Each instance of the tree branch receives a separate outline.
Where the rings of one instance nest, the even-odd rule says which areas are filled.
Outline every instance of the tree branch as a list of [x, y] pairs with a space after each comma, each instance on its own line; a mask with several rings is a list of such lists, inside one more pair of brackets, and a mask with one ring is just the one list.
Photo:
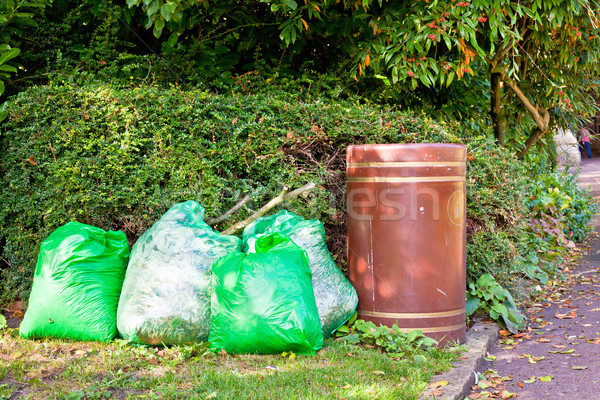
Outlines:
[[[493, 58], [487, 60], [489, 66], [491, 71], [495, 70], [497, 65], [499, 65], [510, 50], [515, 48], [515, 45], [518, 45], [518, 40], [519, 38], [513, 37], [514, 41], [513, 42], [502, 47], [495, 53]], [[531, 37], [532, 31], [527, 28], [527, 18], [521, 18], [518, 22], [520, 28], [518, 33], [521, 42], [525, 42]]]
[[[525, 147], [516, 154], [517, 158], [522, 158], [535, 144], [548, 130], [548, 124], [545, 130], [543, 130], [537, 127], [528, 138], [525, 143]], [[547, 111], [544, 117], [549, 123], [549, 114]]]
[[548, 130], [550, 121], [550, 114], [548, 110], [538, 105], [534, 105], [527, 97], [518, 86], [516, 81], [508, 76], [504, 71], [500, 70], [498, 72], [507, 86], [512, 90], [532, 116], [537, 126], [537, 127], [527, 139], [525, 143], [525, 147], [516, 154], [518, 158], [522, 158]]
[[307, 184], [300, 188], [288, 193], [289, 187], [284, 185], [282, 192], [276, 197], [271, 200], [257, 211], [253, 214], [244, 220], [235, 224], [221, 233], [225, 235], [229, 235], [239, 230], [244, 228], [251, 223], [265, 214], [271, 209], [278, 204], [291, 198], [299, 195], [314, 188], [315, 184], [311, 182]]
[[212, 218], [205, 221], [208, 225], [213, 225], [223, 221], [224, 220], [237, 211], [246, 203], [250, 200], [250, 196], [246, 195], [243, 199], [222, 215], [218, 217]]
[[547, 130], [549, 122], [549, 115], [548, 111], [538, 106], [533, 104], [521, 90], [518, 86], [515, 80], [509, 77], [503, 70], [498, 71], [504, 82], [515, 94], [521, 101], [525, 107], [532, 115], [534, 120], [538, 126], [539, 129], [545, 132]]

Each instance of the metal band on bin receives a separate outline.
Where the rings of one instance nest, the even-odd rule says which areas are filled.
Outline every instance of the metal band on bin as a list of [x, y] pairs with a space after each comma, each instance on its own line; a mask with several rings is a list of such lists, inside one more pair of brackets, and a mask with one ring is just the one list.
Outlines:
[[465, 310], [463, 307], [458, 309], [441, 312], [419, 313], [393, 313], [372, 311], [358, 310], [357, 312], [362, 315], [373, 317], [385, 318], [398, 319], [414, 319], [431, 318], [446, 317], [459, 316], [465, 314]]
[[416, 330], [419, 330], [424, 333], [425, 333], [448, 332], [465, 328], [466, 325], [467, 324], [463, 323], [461, 324], [446, 326], [434, 327], [432, 328], [426, 327], [402, 328], [399, 329], [400, 331], [405, 333]]
[[348, 168], [357, 168], [380, 167], [461, 167], [466, 166], [466, 162], [462, 161], [450, 162], [411, 162], [408, 161], [404, 162], [349, 162], [347, 165]]
[[[466, 162], [462, 161], [434, 162], [423, 162], [404, 161], [400, 162], [349, 162], [346, 168], [363, 168], [378, 167], [391, 168], [436, 167], [466, 167]], [[442, 176], [423, 176], [401, 177], [366, 177], [348, 176], [347, 181], [350, 182], [387, 182], [391, 183], [398, 182], [460, 182], [466, 181], [465, 175], [457, 176]]]
[[466, 180], [465, 176], [430, 176], [428, 177], [348, 177], [347, 180], [349, 182], [465, 182]]

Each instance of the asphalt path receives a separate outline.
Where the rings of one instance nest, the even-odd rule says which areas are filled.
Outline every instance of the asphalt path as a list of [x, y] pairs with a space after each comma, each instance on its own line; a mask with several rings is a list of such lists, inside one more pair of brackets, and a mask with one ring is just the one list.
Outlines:
[[[499, 339], [488, 352], [484, 366], [478, 373], [478, 381], [468, 399], [483, 399], [490, 398], [530, 400], [545, 399], [600, 399], [600, 218], [597, 214], [594, 220], [595, 231], [585, 243], [577, 245], [583, 255], [571, 265], [564, 267], [565, 280], [557, 280], [546, 286], [533, 298], [527, 313], [530, 328], [525, 332], [514, 336], [502, 331]], [[589, 187], [597, 201], [600, 196], [600, 158], [584, 159], [579, 175], [580, 186]]]

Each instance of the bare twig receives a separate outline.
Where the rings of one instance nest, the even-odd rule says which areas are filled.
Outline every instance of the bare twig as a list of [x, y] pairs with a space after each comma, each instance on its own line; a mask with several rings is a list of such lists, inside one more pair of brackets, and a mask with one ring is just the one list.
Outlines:
[[251, 223], [265, 214], [271, 209], [280, 203], [289, 199], [297, 196], [301, 194], [314, 188], [315, 184], [311, 182], [307, 184], [300, 188], [288, 193], [289, 188], [286, 184], [283, 188], [282, 192], [276, 197], [271, 200], [257, 211], [253, 214], [244, 220], [235, 224], [222, 232], [222, 234], [229, 235], [239, 230], [244, 228]]
[[228, 218], [231, 215], [236, 212], [246, 203], [250, 200], [250, 196], [246, 195], [243, 199], [222, 215], [218, 217], [212, 218], [205, 221], [208, 225], [213, 225], [221, 222]]

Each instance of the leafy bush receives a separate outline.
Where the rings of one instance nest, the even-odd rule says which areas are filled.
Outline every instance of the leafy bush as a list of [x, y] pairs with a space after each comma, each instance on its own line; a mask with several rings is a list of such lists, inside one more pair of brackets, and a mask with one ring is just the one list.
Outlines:
[[[586, 237], [591, 231], [590, 221], [596, 210], [592, 197], [577, 185], [576, 175], [564, 172], [555, 172], [550, 174], [542, 175], [533, 183], [530, 192], [531, 194], [527, 200], [527, 205], [534, 220], [550, 217], [555, 220], [554, 224], [561, 227], [562, 234], [574, 241], [579, 241]], [[552, 232], [558, 236], [561, 232]]]
[[391, 328], [383, 325], [378, 326], [372, 322], [359, 319], [348, 327], [348, 334], [340, 337], [340, 339], [350, 344], [364, 344], [376, 347], [389, 354], [393, 357], [405, 356], [405, 353], [413, 353], [422, 348], [430, 347], [438, 343], [435, 340], [425, 336], [421, 330], [415, 330], [405, 333], [395, 324]]
[[[0, 302], [27, 295], [39, 245], [55, 228], [73, 219], [105, 229], [120, 229], [126, 232], [131, 244], [174, 203], [190, 199], [198, 200], [207, 210], [208, 217], [221, 215], [248, 194], [253, 199], [233, 217], [240, 221], [280, 192], [284, 183], [294, 189], [312, 180], [318, 187], [309, 196], [292, 199], [281, 206], [306, 218], [318, 218], [325, 223], [329, 247], [341, 268], [345, 265], [345, 149], [347, 145], [365, 143], [460, 142], [458, 125], [444, 125], [425, 116], [374, 105], [348, 95], [329, 82], [317, 79], [292, 82], [282, 78], [250, 75], [238, 81], [238, 89], [229, 94], [148, 87], [124, 89], [102, 84], [81, 87], [73, 83], [32, 88], [12, 98], [12, 111], [0, 137], [0, 185], [6, 190], [0, 201], [0, 249], [1, 265]], [[469, 150], [467, 203], [468, 207], [469, 233], [467, 261], [470, 280], [475, 281], [483, 272], [493, 272], [502, 277], [515, 268], [521, 229], [520, 163], [488, 139], [465, 139]], [[217, 225], [217, 230], [231, 225], [231, 219]]]
[[479, 278], [475, 283], [470, 283], [467, 293], [466, 315], [470, 316], [478, 310], [483, 310], [493, 319], [498, 321], [512, 333], [516, 333], [520, 330], [524, 329], [526, 325], [526, 319], [524, 315], [520, 313], [516, 306], [512, 295], [497, 282], [492, 275], [486, 273]]
[[514, 272], [521, 272], [521, 255], [524, 249], [523, 244], [526, 240], [527, 218], [527, 209], [524, 204], [523, 191], [527, 177], [523, 166], [510, 151], [497, 145], [490, 138], [478, 137], [467, 142], [469, 149], [469, 160], [467, 172], [467, 236], [468, 240], [467, 253], [469, 281], [474, 282], [485, 273], [491, 273], [502, 282], [506, 283]]
[[528, 276], [546, 283], [549, 277], [560, 273], [558, 267], [570, 250], [576, 247], [574, 242], [583, 240], [591, 231], [590, 221], [597, 209], [591, 197], [577, 185], [576, 176], [566, 172], [556, 172], [539, 175], [527, 188], [526, 206], [528, 207], [528, 227], [526, 245], [524, 256], [529, 262]]

